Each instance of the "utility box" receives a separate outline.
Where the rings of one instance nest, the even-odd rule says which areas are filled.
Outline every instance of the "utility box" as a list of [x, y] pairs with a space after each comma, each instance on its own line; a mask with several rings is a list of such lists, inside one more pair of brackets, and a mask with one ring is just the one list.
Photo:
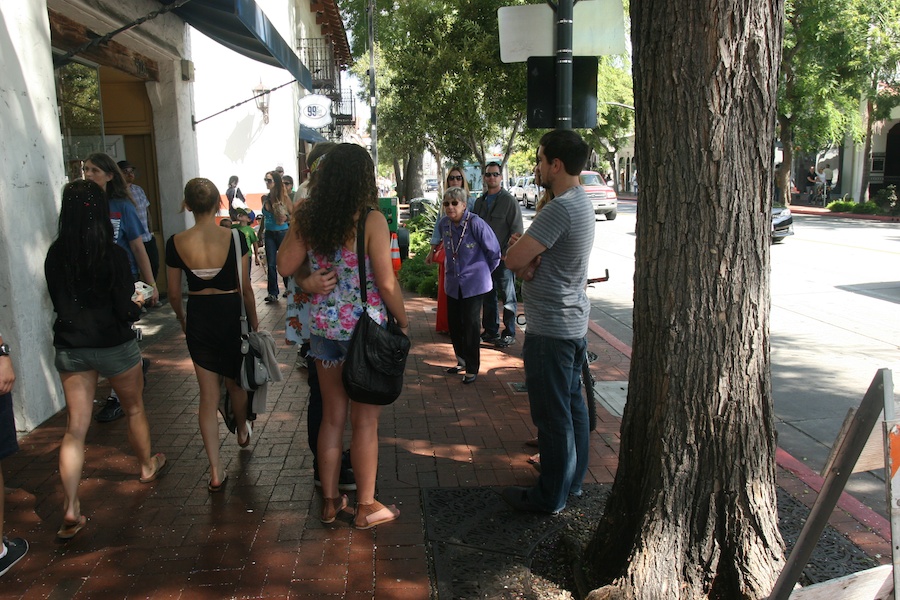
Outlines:
[[399, 217], [399, 207], [397, 197], [386, 197], [384, 198], [379, 198], [379, 209], [384, 215], [388, 223], [390, 232], [393, 233], [398, 233]]

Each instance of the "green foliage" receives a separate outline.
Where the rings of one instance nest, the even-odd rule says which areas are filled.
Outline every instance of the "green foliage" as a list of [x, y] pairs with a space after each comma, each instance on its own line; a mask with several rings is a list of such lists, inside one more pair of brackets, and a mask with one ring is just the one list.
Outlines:
[[872, 199], [879, 208], [882, 213], [892, 215], [896, 215], [900, 214], [900, 202], [898, 202], [897, 190], [895, 185], [890, 185], [878, 191]]
[[438, 266], [435, 264], [426, 264], [425, 259], [427, 251], [420, 252], [403, 262], [399, 275], [400, 284], [406, 289], [418, 293], [418, 294], [435, 298], [437, 297], [437, 288]]
[[867, 202], [856, 204], [853, 206], [850, 212], [854, 214], [863, 214], [874, 215], [881, 214], [882, 211], [876, 203], [871, 201], [867, 201]]
[[853, 208], [857, 204], [851, 199], [843, 199], [841, 200], [835, 201], [828, 204], [826, 208], [832, 212], [851, 212]]

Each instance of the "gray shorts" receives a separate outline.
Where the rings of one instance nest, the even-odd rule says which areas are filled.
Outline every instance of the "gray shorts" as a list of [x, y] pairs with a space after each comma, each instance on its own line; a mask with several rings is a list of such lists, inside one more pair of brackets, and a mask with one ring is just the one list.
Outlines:
[[140, 363], [141, 359], [140, 350], [136, 340], [130, 340], [120, 345], [108, 348], [56, 348], [55, 366], [59, 372], [81, 372], [95, 370], [102, 376], [108, 378], [114, 377], [123, 373]]

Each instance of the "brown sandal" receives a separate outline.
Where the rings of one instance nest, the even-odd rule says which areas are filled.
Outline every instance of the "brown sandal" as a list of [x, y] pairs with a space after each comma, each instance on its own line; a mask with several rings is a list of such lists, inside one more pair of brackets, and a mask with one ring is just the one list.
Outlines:
[[347, 495], [343, 495], [338, 498], [323, 498], [323, 508], [321, 522], [327, 524], [333, 523], [336, 520], [337, 514], [347, 509], [349, 503]]
[[[381, 524], [387, 523], [395, 520], [400, 516], [400, 511], [393, 505], [387, 507], [376, 500], [369, 504], [357, 504], [356, 515], [354, 521], [354, 527], [358, 529], [369, 529]], [[387, 511], [388, 515], [383, 517], [370, 520], [370, 517], [383, 511]]]

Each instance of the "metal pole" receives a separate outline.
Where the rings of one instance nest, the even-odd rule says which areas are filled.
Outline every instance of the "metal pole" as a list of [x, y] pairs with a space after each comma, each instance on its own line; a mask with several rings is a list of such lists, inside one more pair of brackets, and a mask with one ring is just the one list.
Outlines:
[[368, 7], [368, 42], [370, 58], [369, 74], [370, 102], [371, 116], [370, 114], [371, 135], [371, 155], [377, 171], [378, 164], [377, 149], [376, 85], [375, 64], [375, 8], [376, 0], [369, 0]]
[[556, 100], [556, 129], [572, 129], [573, 97], [573, 26], [574, 0], [559, 0], [556, 13], [557, 21]]

